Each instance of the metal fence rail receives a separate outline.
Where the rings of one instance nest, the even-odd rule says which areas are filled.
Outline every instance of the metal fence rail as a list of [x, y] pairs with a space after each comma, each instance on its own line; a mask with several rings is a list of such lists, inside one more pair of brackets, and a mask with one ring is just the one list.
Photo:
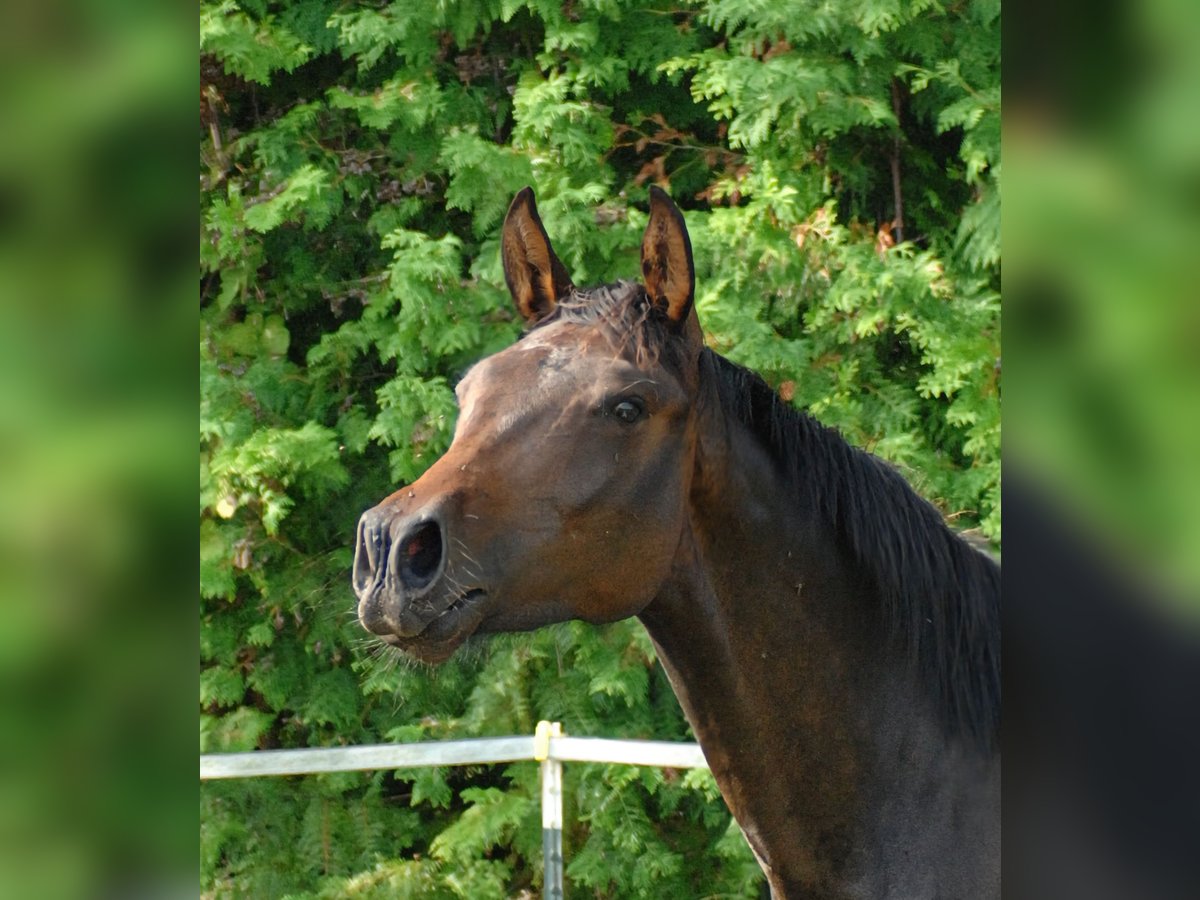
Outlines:
[[247, 777], [293, 775], [395, 768], [499, 763], [534, 759], [533, 752], [534, 738], [528, 736], [467, 740], [300, 749], [202, 755], [200, 759], [200, 780]]
[[699, 744], [651, 741], [572, 737], [562, 734], [561, 723], [538, 722], [535, 735], [448, 741], [200, 755], [200, 780], [205, 780], [433, 766], [489, 764], [529, 760], [541, 762], [544, 875], [544, 897], [548, 900], [563, 900], [562, 812], [562, 762], [572, 761], [682, 768], [708, 768]]

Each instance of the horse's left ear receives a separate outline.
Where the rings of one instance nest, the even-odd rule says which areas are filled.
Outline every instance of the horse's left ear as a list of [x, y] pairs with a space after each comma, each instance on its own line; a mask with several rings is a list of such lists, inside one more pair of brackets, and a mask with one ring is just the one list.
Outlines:
[[694, 295], [694, 268], [690, 241], [682, 215], [667, 194], [656, 186], [650, 186], [650, 218], [642, 240], [641, 261], [644, 284], [648, 295], [654, 304], [665, 307], [669, 320], [680, 325], [685, 321], [692, 307]]

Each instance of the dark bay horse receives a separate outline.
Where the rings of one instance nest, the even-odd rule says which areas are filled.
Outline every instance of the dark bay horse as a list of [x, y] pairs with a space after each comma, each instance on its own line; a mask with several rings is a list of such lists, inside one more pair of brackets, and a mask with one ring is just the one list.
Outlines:
[[694, 267], [684, 219], [666, 194], [653, 187], [642, 249], [642, 280], [579, 290], [554, 254], [527, 187], [513, 201], [502, 230], [502, 256], [507, 283], [528, 328], [521, 341], [473, 366], [457, 388], [461, 411], [451, 448], [424, 476], [365, 513], [359, 525], [353, 579], [363, 627], [421, 660], [440, 663], [475, 632], [521, 630], [573, 618], [599, 623], [637, 615], [647, 629], [726, 800], [779, 898], [991, 898], [1000, 892], [999, 569], [992, 560], [957, 537], [892, 469], [780, 400], [762, 379], [705, 348], [693, 305]]

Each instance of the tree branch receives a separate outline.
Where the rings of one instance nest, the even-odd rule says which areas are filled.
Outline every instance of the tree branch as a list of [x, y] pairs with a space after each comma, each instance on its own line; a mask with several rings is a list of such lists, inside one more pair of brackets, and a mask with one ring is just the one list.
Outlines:
[[901, 133], [900, 124], [901, 102], [899, 81], [894, 77], [891, 82], [891, 95], [894, 114], [897, 122], [891, 157], [891, 169], [894, 203], [894, 214], [893, 227], [896, 243], [903, 242], [903, 201], [901, 185], [900, 168]]

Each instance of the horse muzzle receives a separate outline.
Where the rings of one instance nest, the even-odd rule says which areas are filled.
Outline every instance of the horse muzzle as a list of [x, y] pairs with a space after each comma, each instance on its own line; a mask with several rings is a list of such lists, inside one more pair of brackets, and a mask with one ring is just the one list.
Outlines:
[[358, 616], [365, 629], [377, 635], [416, 639], [443, 615], [462, 611], [466, 600], [482, 593], [476, 590], [465, 591], [460, 595], [446, 589], [447, 547], [445, 524], [440, 515], [425, 513], [412, 518], [395, 516], [392, 512], [376, 507], [364, 513], [359, 522], [352, 581], [358, 600]]

